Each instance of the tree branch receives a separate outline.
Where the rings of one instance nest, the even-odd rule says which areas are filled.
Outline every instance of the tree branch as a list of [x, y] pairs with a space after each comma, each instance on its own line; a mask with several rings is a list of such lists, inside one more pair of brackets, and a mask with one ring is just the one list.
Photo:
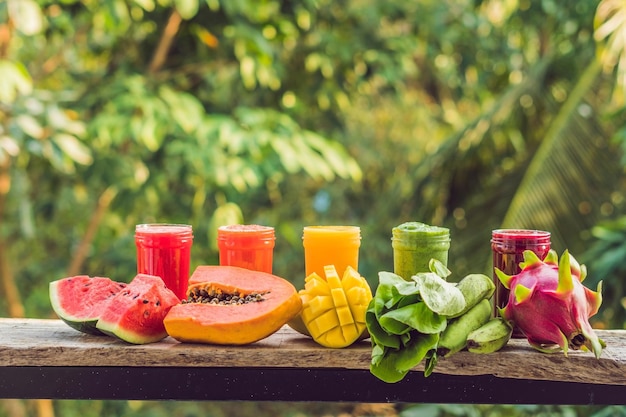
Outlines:
[[169, 51], [182, 21], [181, 15], [174, 9], [168, 20], [148, 68], [149, 74], [154, 74], [162, 67], [166, 60]]
[[116, 188], [112, 186], [104, 191], [100, 196], [95, 211], [93, 212], [88, 224], [87, 229], [73, 256], [67, 271], [67, 276], [72, 276], [79, 275], [81, 269], [88, 254], [90, 248], [103, 217], [110, 205], [117, 192]]
[[[8, 312], [11, 317], [24, 317], [24, 308], [21, 302], [18, 289], [15, 283], [15, 280], [10, 263], [10, 258], [8, 255], [8, 245], [3, 234], [0, 234], [0, 277], [2, 281], [2, 288], [5, 294], [8, 306]], [[11, 179], [9, 171], [10, 161], [8, 157], [5, 163], [0, 164], [0, 218], [3, 224], [7, 224], [5, 209], [7, 195], [10, 189]]]

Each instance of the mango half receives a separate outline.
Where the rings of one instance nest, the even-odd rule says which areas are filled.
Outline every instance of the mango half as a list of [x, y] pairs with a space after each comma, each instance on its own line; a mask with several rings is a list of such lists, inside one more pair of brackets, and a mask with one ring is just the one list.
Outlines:
[[371, 288], [365, 279], [352, 267], [347, 267], [341, 279], [333, 264], [324, 267], [325, 279], [314, 273], [305, 278], [305, 287], [298, 292], [302, 303], [302, 312], [288, 323], [293, 329], [303, 334], [310, 336], [320, 345], [331, 348], [341, 348], [349, 346], [355, 342], [368, 336], [365, 320], [366, 311], [372, 296]]

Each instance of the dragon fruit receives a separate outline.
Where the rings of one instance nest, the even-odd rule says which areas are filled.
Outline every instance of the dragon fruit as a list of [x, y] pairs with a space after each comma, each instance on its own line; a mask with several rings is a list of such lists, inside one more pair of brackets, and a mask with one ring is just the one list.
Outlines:
[[495, 268], [496, 275], [505, 287], [510, 290], [508, 302], [504, 308], [500, 309], [500, 315], [506, 320], [511, 322], [523, 332], [531, 346], [540, 351], [548, 353], [562, 351], [567, 355], [568, 348], [575, 350], [581, 349], [593, 352], [598, 359], [605, 344], [595, 333], [588, 319], [598, 312], [602, 300], [601, 291], [603, 282], [599, 282], [596, 293], [581, 284], [587, 274], [586, 267], [580, 264], [565, 249], [560, 261], [556, 252], [552, 249], [542, 262], [533, 251], [528, 250], [523, 252], [524, 260], [520, 265], [521, 273], [510, 276]]

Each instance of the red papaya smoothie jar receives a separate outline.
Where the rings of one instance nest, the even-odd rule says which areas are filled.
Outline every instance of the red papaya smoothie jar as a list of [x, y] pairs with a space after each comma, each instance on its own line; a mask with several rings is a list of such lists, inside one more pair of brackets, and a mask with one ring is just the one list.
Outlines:
[[193, 241], [192, 225], [176, 224], [156, 223], [158, 224], [142, 224], [136, 225], [135, 234], [135, 241], [137, 249], [137, 272], [157, 276], [163, 280], [167, 288], [171, 290], [182, 300], [187, 298], [187, 291], [190, 267], [191, 249]]
[[[497, 229], [492, 231], [491, 245], [493, 257], [493, 278], [496, 289], [494, 295], [494, 315], [498, 315], [498, 308], [502, 308], [508, 303], [509, 295], [509, 290], [504, 287], [494, 272], [496, 267], [508, 275], [515, 275], [521, 272], [519, 265], [523, 260], [523, 252], [526, 250], [531, 250], [542, 260], [546, 257], [551, 247], [551, 237], [550, 233], [546, 231], [526, 229]], [[523, 337], [518, 330], [514, 329], [513, 337]]]
[[273, 263], [273, 251], [275, 244], [275, 233], [273, 227], [258, 225], [238, 225], [219, 226], [217, 233], [217, 243], [219, 251], [219, 263], [223, 266], [235, 266], [262, 272], [272, 273]]

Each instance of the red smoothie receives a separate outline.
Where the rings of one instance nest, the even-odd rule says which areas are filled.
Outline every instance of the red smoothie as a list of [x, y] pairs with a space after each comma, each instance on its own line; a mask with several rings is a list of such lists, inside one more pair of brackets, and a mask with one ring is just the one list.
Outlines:
[[158, 276], [164, 281], [165, 285], [175, 293], [181, 300], [186, 298], [190, 266], [190, 254], [193, 241], [192, 226], [171, 224], [143, 224], [136, 226], [135, 238], [137, 249], [137, 272]]
[[[493, 255], [493, 266], [494, 268], [493, 277], [496, 288], [494, 296], [494, 314], [497, 315], [497, 309], [505, 306], [508, 302], [509, 294], [509, 290], [505, 288], [495, 274], [496, 267], [508, 275], [515, 275], [520, 272], [519, 263], [523, 261], [523, 252], [526, 250], [532, 250], [542, 261], [546, 256], [551, 248], [550, 233], [545, 231], [522, 229], [499, 229], [492, 232], [491, 246]], [[514, 337], [520, 337], [519, 331], [514, 331]]]

